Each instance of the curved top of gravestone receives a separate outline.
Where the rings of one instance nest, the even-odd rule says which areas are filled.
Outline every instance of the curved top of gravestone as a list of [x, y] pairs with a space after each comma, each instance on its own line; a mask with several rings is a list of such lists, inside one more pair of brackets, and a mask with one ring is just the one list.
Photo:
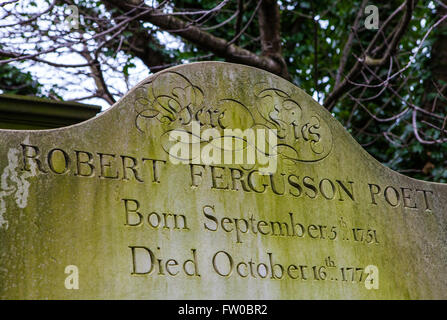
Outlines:
[[141, 82], [108, 110], [91, 120], [64, 128], [34, 131], [0, 130], [0, 299], [46, 298], [181, 299], [337, 299], [423, 299], [447, 297], [447, 185], [416, 180], [402, 175], [382, 165], [366, 152], [328, 111], [295, 85], [271, 73], [248, 66], [218, 62], [201, 62], [171, 68], [153, 75]]

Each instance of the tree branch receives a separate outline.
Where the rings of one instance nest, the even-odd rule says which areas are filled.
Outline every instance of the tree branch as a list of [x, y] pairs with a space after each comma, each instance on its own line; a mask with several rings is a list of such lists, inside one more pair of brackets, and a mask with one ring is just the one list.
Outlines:
[[[243, 0], [238, 0], [237, 18], [235, 26], [235, 35], [239, 34], [240, 30], [241, 31], [243, 15], [244, 15], [244, 11]], [[238, 45], [238, 39], [236, 39], [235, 44]]]
[[135, 15], [147, 11], [141, 15], [140, 20], [151, 23], [168, 32], [179, 36], [187, 40], [200, 47], [228, 60], [229, 61], [248, 65], [260, 68], [282, 76], [284, 68], [279, 61], [267, 56], [259, 56], [248, 50], [239, 47], [233, 44], [229, 45], [226, 40], [215, 36], [178, 18], [166, 14], [156, 9], [148, 11], [149, 7], [140, 0], [125, 1], [113, 0], [104, 1], [126, 12], [131, 10], [136, 9], [131, 15]]
[[115, 103], [116, 101], [112, 94], [110, 92], [105, 82], [99, 61], [92, 58], [87, 50], [85, 50], [79, 53], [86, 59], [90, 66], [90, 69], [94, 78], [95, 84], [97, 88], [97, 96], [105, 100], [111, 105]]
[[343, 80], [339, 83], [327, 97], [324, 102], [325, 108], [331, 109], [338, 100], [344, 93], [351, 84], [352, 80], [358, 75], [359, 71], [363, 69], [363, 64], [370, 65], [381, 65], [387, 61], [390, 56], [394, 54], [398, 44], [407, 30], [411, 19], [414, 7], [418, 0], [406, 0], [405, 5], [405, 12], [399, 24], [399, 28], [395, 31], [391, 42], [382, 58], [378, 59], [374, 59], [366, 55], [374, 44], [372, 41], [363, 54], [363, 57], [359, 58]]
[[358, 12], [353, 25], [350, 32], [347, 40], [343, 49], [342, 55], [340, 61], [339, 67], [337, 71], [335, 83], [335, 88], [340, 83], [342, 74], [343, 72], [349, 56], [350, 51], [351, 51], [355, 33], [357, 32], [359, 25], [360, 19], [363, 15], [364, 7], [365, 7], [368, 0], [363, 0], [360, 6], [360, 10]]

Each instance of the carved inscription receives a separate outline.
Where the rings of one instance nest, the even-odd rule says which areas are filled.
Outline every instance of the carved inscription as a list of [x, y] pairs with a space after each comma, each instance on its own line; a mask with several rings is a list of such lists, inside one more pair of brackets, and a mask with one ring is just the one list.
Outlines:
[[[166, 230], [174, 232], [203, 232], [213, 234], [223, 234], [239, 247], [256, 239], [281, 239], [294, 242], [307, 241], [348, 245], [380, 246], [383, 242], [381, 231], [370, 225], [350, 225], [339, 215], [328, 221], [302, 219], [303, 215], [292, 211], [280, 213], [280, 219], [273, 220], [260, 217], [258, 212], [250, 211], [229, 215], [219, 212], [213, 203], [204, 205], [200, 212], [173, 212], [169, 209], [161, 211], [150, 210], [140, 199], [122, 197], [120, 205], [125, 228], [142, 228], [147, 231]], [[291, 170], [268, 175], [260, 175], [257, 169], [246, 169], [239, 167], [190, 164], [184, 166], [185, 179], [191, 192], [200, 192], [202, 188], [224, 192], [238, 192], [260, 194], [270, 193], [275, 196], [309, 200], [365, 203], [372, 207], [402, 207], [407, 210], [432, 211], [434, 191], [403, 186], [381, 185], [372, 182], [360, 184], [352, 180], [313, 176]], [[223, 278], [233, 277], [278, 280], [325, 281], [365, 285], [365, 289], [378, 289], [378, 266], [352, 266], [336, 263], [336, 257], [321, 257], [321, 261], [284, 261], [273, 252], [267, 251], [257, 258], [244, 257], [223, 247], [202, 260], [201, 251], [196, 246], [190, 249], [189, 258], [166, 257], [161, 244], [153, 246], [129, 244], [132, 276], [172, 276], [200, 277], [203, 272], [211, 273]], [[80, 178], [98, 178], [138, 184], [163, 184], [162, 170], [169, 167], [166, 160], [132, 155], [89, 151], [78, 148], [67, 150], [57, 147], [46, 149], [34, 144], [22, 144], [18, 147], [21, 152], [21, 171], [29, 171], [34, 167], [38, 174], [59, 176], [70, 175]]]
[[[165, 72], [156, 77], [149, 83], [138, 90], [135, 102], [136, 115], [135, 122], [136, 128], [140, 131], [148, 132], [152, 128], [161, 128], [162, 132], [160, 139], [161, 148], [168, 154], [173, 142], [169, 142], [169, 135], [174, 131], [180, 131], [192, 136], [190, 140], [201, 145], [208, 142], [195, 134], [190, 126], [193, 121], [197, 121], [203, 130], [214, 128], [224, 137], [223, 133], [225, 129], [239, 130], [243, 132], [248, 129], [274, 129], [278, 143], [272, 147], [275, 153], [281, 156], [282, 161], [299, 162], [313, 162], [322, 160], [330, 153], [332, 146], [332, 136], [328, 125], [316, 114], [309, 114], [285, 91], [275, 88], [271, 88], [265, 83], [260, 83], [255, 86], [251, 95], [244, 101], [232, 96], [223, 96], [214, 102], [205, 99], [206, 93], [198, 86], [192, 83], [188, 78], [177, 72]], [[242, 143], [244, 150], [252, 143], [245, 135]]]
[[[421, 188], [414, 188], [406, 186], [381, 185], [374, 183], [363, 183], [359, 188], [354, 181], [327, 177], [316, 177], [294, 171], [280, 172], [269, 175], [260, 175], [258, 170], [227, 166], [197, 165], [192, 164], [185, 166], [184, 172], [192, 190], [203, 187], [213, 190], [221, 190], [233, 192], [256, 193], [270, 193], [277, 196], [333, 201], [349, 201], [366, 203], [373, 206], [400, 207], [408, 209], [431, 211], [433, 206], [434, 191]], [[82, 178], [95, 178], [143, 183], [160, 183], [162, 169], [166, 166], [167, 160], [134, 155], [126, 155], [103, 152], [88, 151], [79, 149], [65, 150], [61, 148], [43, 149], [36, 144], [21, 144], [17, 147], [21, 152], [21, 171], [30, 171], [36, 167], [36, 174], [67, 175]], [[359, 194], [364, 196], [360, 201]]]

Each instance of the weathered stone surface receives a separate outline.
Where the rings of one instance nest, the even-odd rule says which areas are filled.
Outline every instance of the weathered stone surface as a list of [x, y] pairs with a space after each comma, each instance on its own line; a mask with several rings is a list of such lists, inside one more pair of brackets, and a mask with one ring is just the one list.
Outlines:
[[[86, 299], [93, 298], [132, 299], [264, 299], [422, 299], [447, 298], [447, 253], [446, 232], [447, 186], [415, 180], [391, 171], [369, 156], [327, 111], [294, 85], [269, 73], [249, 67], [223, 63], [195, 63], [166, 70], [141, 83], [112, 108], [97, 118], [67, 128], [39, 131], [18, 131], [0, 130], [0, 297], [4, 299]], [[273, 175], [259, 175], [260, 165], [216, 164], [211, 165], [173, 164], [167, 155], [174, 142], [168, 140], [171, 130], [187, 130], [191, 120], [201, 121], [203, 130], [214, 127], [220, 132], [225, 128], [268, 128], [277, 130], [277, 167]], [[80, 286], [76, 290], [76, 270]]]

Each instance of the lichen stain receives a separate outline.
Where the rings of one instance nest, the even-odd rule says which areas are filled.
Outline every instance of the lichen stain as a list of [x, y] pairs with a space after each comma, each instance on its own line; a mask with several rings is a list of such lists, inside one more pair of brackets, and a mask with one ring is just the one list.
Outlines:
[[20, 151], [15, 148], [10, 148], [7, 155], [8, 159], [8, 164], [3, 171], [0, 178], [0, 229], [3, 228], [8, 229], [9, 224], [4, 215], [7, 211], [5, 198], [14, 195], [16, 203], [19, 208], [26, 208], [28, 198], [30, 183], [27, 178], [37, 175], [37, 167], [33, 162], [30, 167], [30, 171], [21, 171], [19, 168], [19, 159]]

